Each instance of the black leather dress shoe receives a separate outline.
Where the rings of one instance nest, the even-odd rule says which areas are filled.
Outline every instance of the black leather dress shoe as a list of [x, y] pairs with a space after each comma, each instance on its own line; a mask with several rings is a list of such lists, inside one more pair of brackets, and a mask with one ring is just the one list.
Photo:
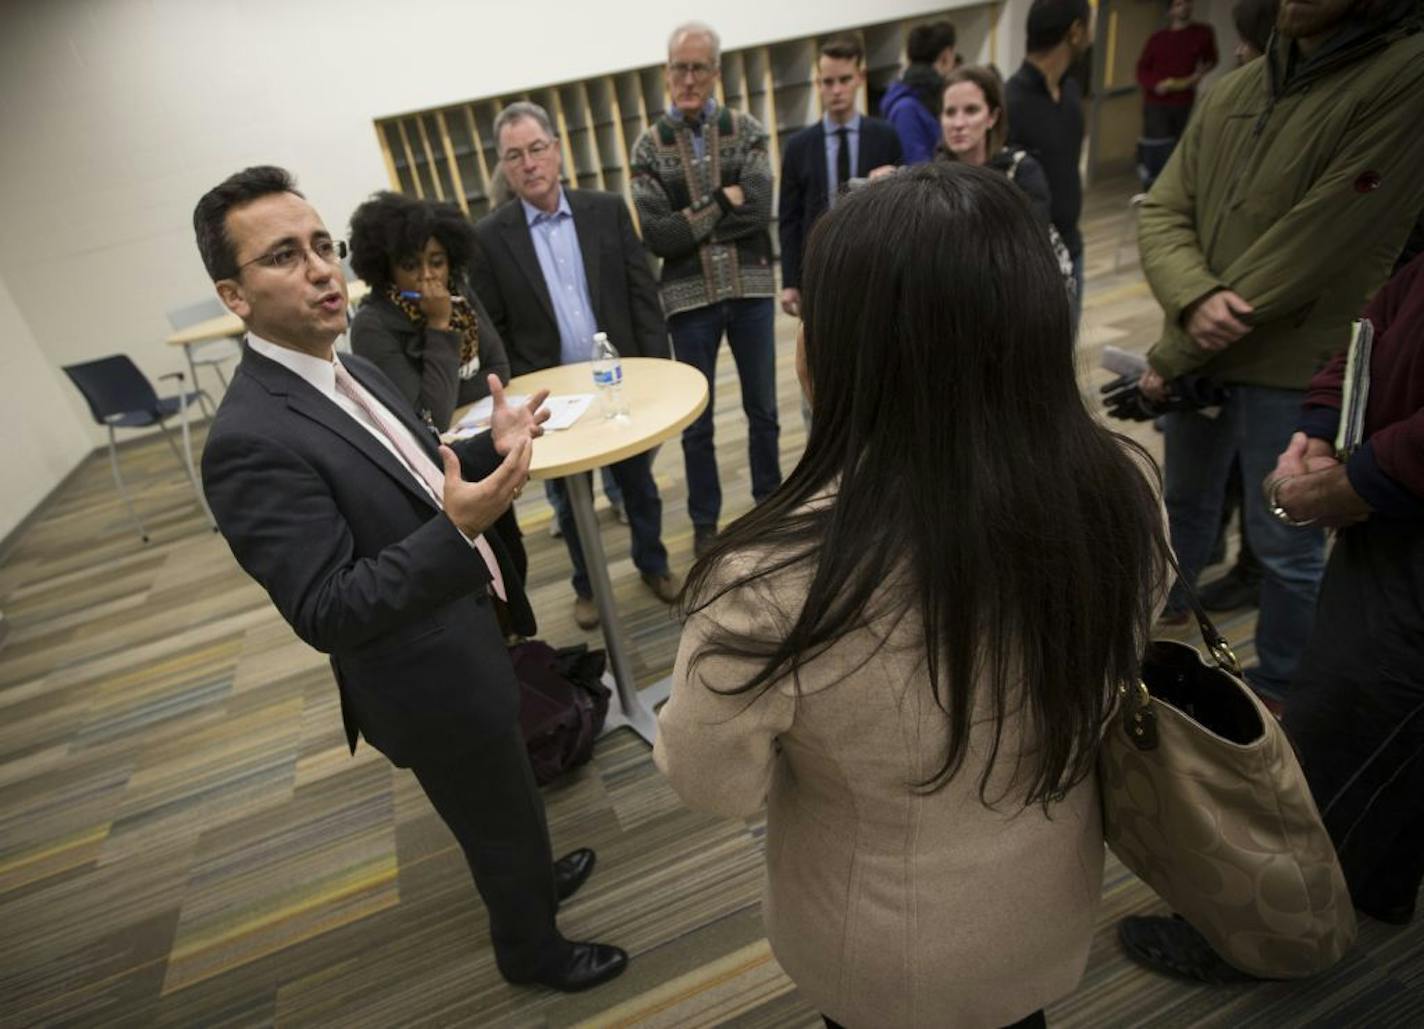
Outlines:
[[554, 871], [557, 898], [561, 901], [568, 899], [578, 890], [590, 875], [596, 864], [596, 854], [591, 848], [580, 848], [557, 860], [554, 865]]
[[591, 988], [616, 977], [625, 970], [629, 958], [622, 949], [611, 945], [589, 942], [570, 943], [566, 958], [557, 966], [526, 980], [509, 980], [519, 985], [538, 984], [563, 992], [576, 992]]

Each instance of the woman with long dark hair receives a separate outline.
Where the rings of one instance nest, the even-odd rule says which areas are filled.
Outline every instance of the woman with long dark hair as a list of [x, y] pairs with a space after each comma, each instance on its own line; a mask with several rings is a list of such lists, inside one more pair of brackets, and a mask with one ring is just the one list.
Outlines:
[[941, 140], [935, 151], [935, 159], [988, 167], [1005, 175], [1025, 194], [1036, 217], [1045, 228], [1067, 288], [1076, 294], [1071, 256], [1051, 220], [1051, 197], [1047, 177], [1040, 163], [1024, 149], [1006, 145], [1009, 128], [1002, 81], [994, 69], [979, 64], [955, 68], [946, 78], [941, 97]]
[[850, 1026], [1041, 1025], [1041, 1007], [1074, 989], [1087, 960], [1104, 860], [1094, 761], [1116, 689], [1135, 681], [1155, 606], [1165, 591], [1163, 519], [1147, 455], [1093, 420], [1075, 378], [1069, 298], [1028, 203], [1002, 174], [961, 164], [932, 164], [887, 177], [843, 198], [814, 229], [806, 255], [799, 371], [814, 412], [806, 454], [775, 495], [727, 529], [687, 580], [687, 619], [654, 758], [689, 805], [741, 816], [768, 802], [766, 924], [775, 955], [804, 995], [830, 1018]]

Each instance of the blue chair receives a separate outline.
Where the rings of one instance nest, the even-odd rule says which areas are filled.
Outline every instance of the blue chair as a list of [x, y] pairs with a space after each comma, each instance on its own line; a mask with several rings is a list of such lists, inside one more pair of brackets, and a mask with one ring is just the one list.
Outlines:
[[[111, 468], [115, 483], [131, 519], [137, 524], [143, 542], [149, 542], [149, 535], [130, 498], [121, 474], [115, 441], [115, 429], [158, 426], [194, 488], [200, 507], [213, 530], [217, 532], [217, 525], [205, 500], [194, 468], [187, 410], [198, 398], [198, 392], [181, 392], [177, 395], [160, 398], [149, 381], [127, 356], [116, 355], [62, 368], [85, 398], [96, 422], [106, 428]], [[184, 450], [179, 452], [165, 421], [176, 414], [180, 418]], [[162, 376], [160, 380], [177, 379], [181, 391], [185, 374], [176, 372]]]

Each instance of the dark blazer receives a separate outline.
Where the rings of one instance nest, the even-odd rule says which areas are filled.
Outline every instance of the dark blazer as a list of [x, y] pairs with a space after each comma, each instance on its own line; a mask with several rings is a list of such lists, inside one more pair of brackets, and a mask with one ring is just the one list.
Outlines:
[[[779, 210], [779, 227], [783, 288], [799, 288], [803, 252], [813, 224], [828, 208], [828, 180], [826, 164], [826, 134], [823, 120], [798, 131], [787, 142], [782, 156]], [[882, 119], [862, 114], [856, 174], [861, 177], [880, 165], [899, 165], [903, 163], [901, 141], [893, 125]]]
[[410, 406], [440, 431], [448, 430], [455, 408], [478, 401], [489, 394], [486, 376], [493, 371], [506, 384], [510, 377], [510, 366], [503, 342], [490, 316], [471, 289], [464, 292], [478, 319], [480, 370], [469, 379], [459, 379], [461, 336], [456, 332], [435, 330], [412, 322], [405, 313], [384, 295], [368, 294], [351, 323], [349, 334], [352, 351], [374, 362], [404, 396]]
[[[634, 229], [622, 195], [572, 188], [566, 192], [577, 233], [596, 323], [623, 356], [670, 358], [667, 328], [646, 252]], [[473, 288], [485, 305], [505, 344], [514, 376], [561, 364], [561, 346], [557, 321], [521, 202], [505, 203], [474, 226], [479, 245], [471, 258], [470, 277]]]
[[[211, 426], [202, 457], [203, 486], [214, 515], [238, 562], [264, 588], [301, 640], [330, 656], [338, 681], [348, 742], [354, 750], [357, 732], [399, 766], [446, 754], [457, 757], [479, 741], [510, 732], [518, 718], [518, 688], [488, 588], [490, 576], [481, 558], [401, 463], [362, 426], [296, 374], [245, 346], [242, 360]], [[413, 415], [404, 399], [372, 363], [351, 354], [341, 360], [357, 379], [412, 431], [438, 463], [435, 438]], [[500, 560], [514, 629], [532, 635], [535, 623], [522, 587], [495, 534], [485, 534]], [[482, 478], [499, 462], [487, 432], [456, 445], [466, 479]]]

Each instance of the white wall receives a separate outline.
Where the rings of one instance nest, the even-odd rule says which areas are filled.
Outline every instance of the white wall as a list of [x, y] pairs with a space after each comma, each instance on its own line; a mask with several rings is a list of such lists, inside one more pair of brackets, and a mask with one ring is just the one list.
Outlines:
[[36, 506], [92, 448], [88, 435], [72, 414], [66, 392], [75, 392], [45, 358], [4, 281], [0, 277], [0, 410], [3, 414], [4, 437], [0, 455], [0, 539], [10, 533]]
[[[181, 352], [161, 342], [170, 332], [164, 312], [213, 295], [194, 249], [190, 218], [197, 197], [231, 172], [257, 162], [287, 166], [334, 231], [343, 234], [350, 212], [371, 191], [389, 186], [372, 123], [376, 117], [660, 62], [671, 26], [695, 14], [714, 19], [728, 49], [967, 5], [975, 0], [825, 0], [772, 4], [759, 0], [724, 0], [714, 9], [681, 8], [652, 0], [623, 0], [615, 5], [559, 0], [536, 4], [456, 0], [0, 0], [0, 276], [10, 289], [29, 381], [39, 377], [30, 339], [51, 367], [123, 351], [152, 378], [183, 367]], [[76, 392], [65, 388], [58, 406], [38, 405], [50, 422], [67, 407], [73, 416], [57, 454], [74, 455], [74, 430], [102, 440]], [[5, 495], [41, 496], [54, 483], [48, 471]], [[30, 406], [6, 408], [1, 426], [17, 425]], [[8, 320], [0, 346], [14, 350]], [[1021, 35], [1022, 10], [1007, 35]]]
[[1225, 74], [1237, 68], [1234, 51], [1239, 40], [1231, 14], [1234, 0], [1196, 0], [1194, 7], [1194, 20], [1208, 24], [1213, 28], [1220, 60], [1216, 68], [1203, 79], [1202, 92], [1206, 91]]
[[[372, 123], [374, 117], [660, 61], [670, 27], [695, 11], [646, 0], [624, 0], [615, 6], [568, 0], [531, 4], [427, 0], [48, 0], [5, 5], [0, 30], [0, 270], [41, 347], [54, 365], [122, 350], [152, 376], [181, 367], [181, 354], [160, 342], [169, 332], [164, 311], [212, 295], [191, 242], [191, 210], [200, 193], [240, 167], [258, 162], [288, 166], [334, 230], [341, 232], [351, 210], [371, 191], [388, 185]], [[724, 0], [714, 11], [727, 48], [942, 9], [944, 0], [840, 0], [779, 4], [755, 0]]]

